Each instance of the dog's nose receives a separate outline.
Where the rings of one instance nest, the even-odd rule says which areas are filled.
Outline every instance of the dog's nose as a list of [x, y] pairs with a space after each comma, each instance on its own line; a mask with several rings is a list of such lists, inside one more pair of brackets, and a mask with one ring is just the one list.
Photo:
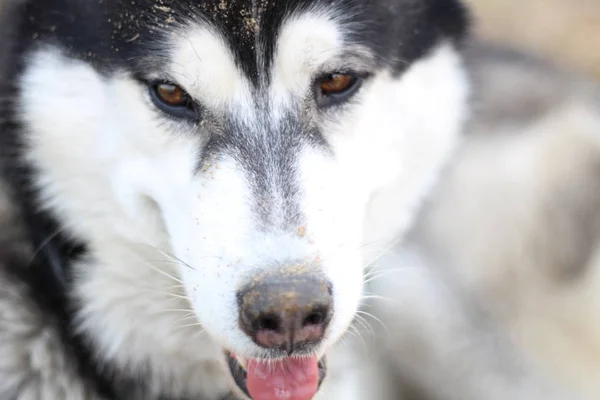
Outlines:
[[318, 344], [322, 339], [333, 314], [333, 300], [331, 283], [315, 274], [307, 273], [280, 272], [280, 273], [256, 277], [253, 282], [238, 293], [238, 299], [240, 310], [239, 322], [242, 329], [255, 343], [264, 348], [285, 350], [289, 355]]

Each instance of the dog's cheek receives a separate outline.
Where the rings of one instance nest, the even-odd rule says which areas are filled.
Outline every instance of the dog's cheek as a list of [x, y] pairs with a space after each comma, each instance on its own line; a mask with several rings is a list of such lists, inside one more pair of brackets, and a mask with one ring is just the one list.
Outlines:
[[197, 316], [203, 327], [211, 337], [220, 338], [224, 347], [236, 349], [247, 345], [237, 328], [237, 313], [235, 292], [248, 272], [247, 262], [252, 251], [258, 251], [249, 245], [249, 237], [255, 227], [249, 200], [250, 192], [243, 172], [235, 162], [225, 157], [220, 161], [201, 168], [187, 185], [187, 189], [177, 193], [185, 193], [181, 198], [169, 200], [164, 210], [166, 229], [170, 237], [173, 255], [179, 260], [181, 276], [186, 294], [190, 299]]

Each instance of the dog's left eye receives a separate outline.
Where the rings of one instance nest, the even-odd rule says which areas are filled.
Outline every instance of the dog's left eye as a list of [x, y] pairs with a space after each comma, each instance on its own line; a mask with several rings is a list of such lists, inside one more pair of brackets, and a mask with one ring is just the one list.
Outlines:
[[196, 105], [189, 94], [186, 92], [179, 86], [175, 84], [167, 82], [155, 82], [150, 85], [150, 95], [155, 105], [162, 111], [174, 117], [196, 119], [198, 116]]
[[317, 81], [316, 94], [317, 103], [322, 107], [328, 106], [341, 103], [347, 100], [356, 92], [359, 87], [361, 82], [361, 78], [355, 74], [345, 73], [332, 73], [322, 77]]

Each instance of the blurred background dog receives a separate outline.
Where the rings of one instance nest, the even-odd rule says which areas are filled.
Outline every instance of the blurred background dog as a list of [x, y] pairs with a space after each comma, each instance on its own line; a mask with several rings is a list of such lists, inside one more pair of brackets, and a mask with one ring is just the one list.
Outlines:
[[[473, 122], [461, 150], [406, 243], [380, 264], [381, 273], [373, 276], [374, 292], [386, 298], [372, 301], [393, 338], [391, 352], [398, 355], [393, 361], [416, 388], [416, 399], [600, 398], [600, 384], [597, 378], [600, 368], [600, 261], [599, 257], [600, 221], [600, 92], [596, 83], [600, 75], [600, 52], [595, 50], [600, 39], [600, 1], [539, 1], [471, 0], [478, 36], [526, 52], [529, 56], [489, 46], [471, 48], [471, 70], [476, 84]], [[542, 390], [541, 381], [549, 384]]]

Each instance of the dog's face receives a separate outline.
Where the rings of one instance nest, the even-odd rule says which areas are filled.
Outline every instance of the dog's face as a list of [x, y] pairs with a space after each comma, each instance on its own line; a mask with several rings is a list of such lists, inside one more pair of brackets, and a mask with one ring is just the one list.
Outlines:
[[[403, 222], [453, 147], [464, 116], [466, 86], [455, 44], [465, 29], [463, 10], [451, 0], [405, 1], [240, 1], [218, 0], [202, 2], [180, 1], [99, 2], [50, 2], [30, 7], [29, 13], [51, 19], [52, 7], [74, 8], [72, 15], [38, 24], [38, 38], [19, 81], [18, 113], [27, 133], [23, 158], [35, 168], [34, 179], [41, 201], [71, 234], [88, 244], [89, 256], [77, 272], [74, 294], [81, 304], [81, 329], [99, 344], [101, 358], [118, 360], [121, 365], [151, 365], [171, 362], [164, 354], [195, 359], [190, 328], [178, 329], [171, 299], [183, 296], [202, 328], [226, 356], [239, 388], [257, 399], [268, 399], [279, 373], [261, 370], [260, 358], [281, 358], [291, 398], [311, 398], [322, 375], [321, 356], [348, 328], [360, 303], [364, 267], [365, 221], [371, 200], [390, 189], [400, 197], [392, 212]], [[143, 255], [143, 263], [129, 254]]]

